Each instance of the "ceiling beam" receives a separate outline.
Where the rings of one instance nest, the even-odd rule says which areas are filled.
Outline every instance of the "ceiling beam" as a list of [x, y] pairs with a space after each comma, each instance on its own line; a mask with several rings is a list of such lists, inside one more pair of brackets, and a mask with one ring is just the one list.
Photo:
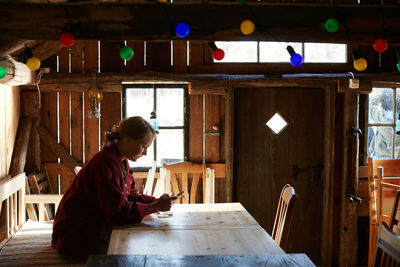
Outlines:
[[[134, 40], [163, 41], [179, 39], [174, 32], [174, 27], [178, 22], [187, 21], [191, 27], [191, 32], [186, 40], [214, 40], [227, 41], [242, 40], [276, 41], [331, 42], [358, 44], [370, 44], [385, 32], [389, 32], [389, 42], [393, 45], [400, 45], [400, 5], [389, 5], [383, 6], [373, 5], [347, 5], [268, 3], [213, 2], [203, 3], [181, 3], [165, 4], [154, 2], [123, 2], [113, 3], [101, 2], [53, 3], [20, 3], [9, 2], [0, 4], [0, 39], [58, 40], [61, 33], [65, 31], [72, 31], [77, 39], [106, 40]], [[334, 33], [329, 33], [323, 29], [322, 24], [328, 17], [337, 17], [342, 22], [338, 32]], [[240, 23], [245, 19], [252, 19], [256, 25], [256, 31], [250, 35], [243, 35], [240, 31]], [[29, 19], [26, 18], [29, 10]]]

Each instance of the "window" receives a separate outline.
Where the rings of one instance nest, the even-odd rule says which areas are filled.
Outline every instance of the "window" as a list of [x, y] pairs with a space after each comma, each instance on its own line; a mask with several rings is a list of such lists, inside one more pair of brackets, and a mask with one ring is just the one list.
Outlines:
[[223, 49], [225, 53], [225, 58], [219, 61], [214, 60], [214, 63], [277, 63], [290, 63], [290, 55], [286, 49], [288, 45], [292, 46], [296, 52], [304, 57], [304, 63], [347, 63], [347, 44], [321, 43], [270, 42], [243, 41], [229, 42], [224, 42], [215, 42], [217, 47]]
[[394, 88], [373, 88], [372, 92], [369, 95], [368, 129], [368, 156], [379, 159], [399, 158], [400, 146], [400, 122], [399, 118], [400, 112], [400, 88], [392, 87]]
[[136, 116], [140, 116], [149, 121], [151, 112], [156, 111], [159, 128], [157, 136], [152, 146], [148, 148], [147, 155], [142, 157], [134, 163], [130, 161], [130, 166], [137, 168], [150, 168], [156, 159], [158, 168], [164, 163], [173, 162], [184, 161], [187, 152], [187, 142], [188, 138], [186, 106], [187, 92], [187, 86], [180, 84], [143, 84], [124, 84], [124, 94], [123, 113], [124, 117]]

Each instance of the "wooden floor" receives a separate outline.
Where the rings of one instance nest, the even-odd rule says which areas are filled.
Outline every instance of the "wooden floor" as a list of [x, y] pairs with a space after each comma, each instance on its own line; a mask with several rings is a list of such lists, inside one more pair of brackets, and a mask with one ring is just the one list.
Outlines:
[[69, 261], [64, 258], [51, 247], [52, 222], [36, 222], [28, 220], [23, 226], [3, 247], [0, 251], [0, 266], [84, 266], [84, 263]]

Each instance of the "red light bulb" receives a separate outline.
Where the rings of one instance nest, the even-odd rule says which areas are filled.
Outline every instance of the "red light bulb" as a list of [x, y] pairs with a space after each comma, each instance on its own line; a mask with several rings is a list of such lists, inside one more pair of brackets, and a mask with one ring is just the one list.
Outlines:
[[377, 38], [374, 42], [373, 47], [376, 52], [382, 53], [386, 51], [388, 47], [388, 44], [386, 40], [382, 38], [378, 39]]
[[218, 48], [214, 50], [212, 54], [212, 55], [215, 60], [222, 60], [224, 58], [225, 54], [223, 50], [219, 48]]
[[68, 32], [65, 32], [61, 34], [60, 38], [60, 42], [66, 47], [70, 47], [74, 44], [75, 40], [74, 35]]

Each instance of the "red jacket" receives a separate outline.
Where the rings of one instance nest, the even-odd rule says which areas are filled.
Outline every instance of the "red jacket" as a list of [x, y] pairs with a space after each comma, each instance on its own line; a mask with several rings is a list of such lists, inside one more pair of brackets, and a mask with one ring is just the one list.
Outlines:
[[[102, 230], [115, 224], [131, 224], [140, 222], [147, 212], [148, 204], [155, 201], [155, 198], [151, 196], [140, 194], [135, 187], [135, 182], [129, 171], [129, 165], [127, 160], [122, 162], [116, 145], [111, 145], [98, 152], [81, 170], [77, 175], [69, 188], [65, 193], [61, 201], [54, 220], [52, 239], [52, 247], [69, 257], [80, 260], [86, 260], [95, 247], [99, 235]], [[124, 175], [123, 167], [126, 169], [126, 175]]]

